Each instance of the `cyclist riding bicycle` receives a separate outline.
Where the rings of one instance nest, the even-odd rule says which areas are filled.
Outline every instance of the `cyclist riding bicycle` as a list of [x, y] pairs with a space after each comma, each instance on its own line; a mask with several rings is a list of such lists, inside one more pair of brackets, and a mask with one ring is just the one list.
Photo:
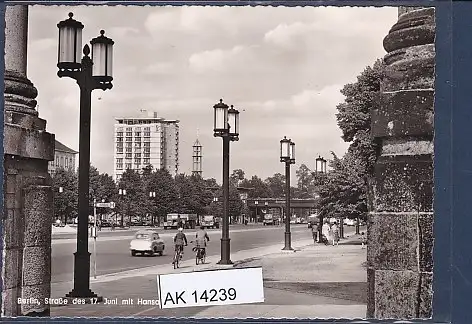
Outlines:
[[179, 228], [177, 233], [174, 238], [175, 250], [176, 251], [180, 251], [181, 254], [184, 254], [183, 253], [184, 247], [183, 249], [184, 243], [186, 247], [187, 245], [187, 239], [184, 233], [183, 232], [183, 228]]
[[206, 243], [206, 242], [210, 240], [208, 235], [206, 231], [204, 226], [200, 226], [200, 231], [199, 229], [196, 233], [196, 247], [197, 249], [201, 249], [203, 253], [205, 253]]

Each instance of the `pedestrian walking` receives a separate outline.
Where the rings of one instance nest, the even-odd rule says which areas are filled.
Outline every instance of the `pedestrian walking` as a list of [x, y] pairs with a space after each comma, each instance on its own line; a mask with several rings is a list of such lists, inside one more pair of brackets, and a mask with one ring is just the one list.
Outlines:
[[115, 223], [116, 222], [112, 221], [111, 226], [111, 231], [114, 231], [115, 229]]
[[337, 221], [332, 225], [331, 229], [332, 235], [332, 244], [333, 246], [338, 245], [339, 239], [339, 228], [337, 222]]
[[361, 235], [361, 243], [362, 249], [364, 249], [367, 242], [367, 239], [364, 232], [362, 232]]
[[331, 231], [330, 227], [328, 223], [328, 220], [324, 220], [324, 223], [322, 227], [322, 236], [320, 239], [320, 241], [325, 243], [326, 245], [329, 243], [330, 235], [330, 231]]
[[316, 246], [317, 240], [317, 236], [318, 232], [316, 226], [311, 226], [311, 230], [313, 239]]

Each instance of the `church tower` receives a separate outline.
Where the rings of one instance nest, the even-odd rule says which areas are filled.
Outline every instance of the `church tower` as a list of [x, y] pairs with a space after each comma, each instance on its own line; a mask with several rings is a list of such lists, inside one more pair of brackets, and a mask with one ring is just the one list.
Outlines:
[[192, 175], [197, 175], [202, 176], [202, 147], [198, 139], [198, 135], [197, 134], [197, 138], [193, 146], [193, 162]]

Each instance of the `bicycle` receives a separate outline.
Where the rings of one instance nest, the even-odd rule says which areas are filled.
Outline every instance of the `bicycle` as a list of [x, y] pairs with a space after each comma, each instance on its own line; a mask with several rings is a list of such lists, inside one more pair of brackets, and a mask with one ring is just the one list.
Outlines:
[[[199, 263], [203, 264], [205, 263], [205, 259], [206, 253], [205, 248], [201, 248], [198, 244], [192, 249], [196, 254], [195, 257], [196, 261], [196, 265], [199, 265]], [[192, 243], [193, 243], [193, 241], [189, 242]]]
[[176, 249], [174, 256], [173, 263], [174, 269], [180, 268], [179, 267], [179, 263], [182, 258], [183, 247]]

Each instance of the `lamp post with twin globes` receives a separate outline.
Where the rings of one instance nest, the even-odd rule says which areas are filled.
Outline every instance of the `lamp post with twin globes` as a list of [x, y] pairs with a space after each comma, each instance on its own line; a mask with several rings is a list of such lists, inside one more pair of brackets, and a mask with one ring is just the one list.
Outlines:
[[71, 298], [93, 298], [102, 299], [90, 290], [90, 254], [88, 250], [89, 186], [90, 144], [91, 102], [91, 94], [93, 90], [98, 89], [106, 90], [112, 88], [112, 80], [113, 40], [104, 36], [104, 30], [99, 31], [101, 35], [90, 41], [92, 50], [87, 43], [82, 49], [82, 32], [84, 25], [80, 22], [72, 18], [73, 14], [69, 12], [69, 18], [58, 23], [59, 34], [57, 74], [60, 78], [67, 77], [75, 79], [80, 89], [80, 113], [79, 136], [79, 166], [77, 250], [74, 254], [74, 277], [73, 290], [65, 296]]
[[[326, 172], [327, 162], [324, 158], [319, 155], [315, 160], [315, 174], [316, 174], [318, 178], [319, 184], [322, 184], [325, 179], [326, 175]], [[318, 229], [318, 242], [321, 242], [322, 238], [322, 228], [324, 220], [321, 216], [319, 216]]]
[[230, 258], [229, 216], [229, 168], [230, 146], [230, 141], [239, 141], [239, 111], [232, 106], [229, 108], [220, 98], [220, 102], [214, 105], [214, 137], [222, 137], [223, 141], [223, 208], [222, 227], [221, 250], [221, 258], [218, 264], [229, 265], [233, 263]]
[[291, 236], [290, 221], [291, 217], [290, 206], [290, 188], [291, 190], [290, 181], [290, 165], [295, 163], [295, 143], [285, 137], [280, 141], [280, 162], [285, 163], [286, 187], [286, 201], [285, 224], [285, 247], [281, 250], [294, 250], [291, 246]]

